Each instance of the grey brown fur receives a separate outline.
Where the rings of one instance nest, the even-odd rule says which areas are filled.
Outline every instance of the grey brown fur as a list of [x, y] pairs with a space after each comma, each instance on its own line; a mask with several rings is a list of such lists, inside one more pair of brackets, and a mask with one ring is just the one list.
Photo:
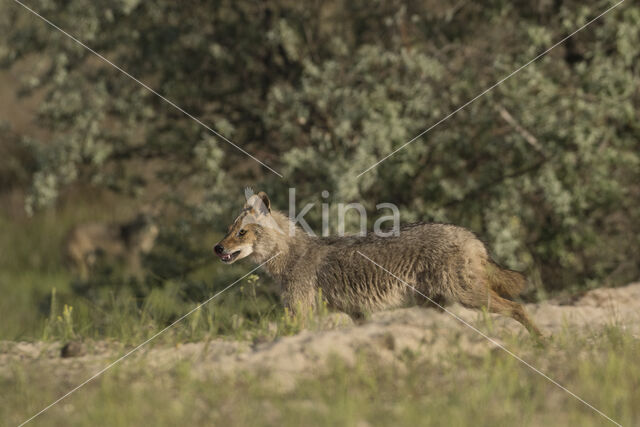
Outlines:
[[467, 307], [486, 308], [491, 312], [509, 316], [520, 322], [533, 334], [541, 334], [520, 303], [509, 300], [524, 290], [525, 278], [519, 273], [502, 268], [492, 261], [483, 243], [470, 231], [454, 225], [424, 223], [407, 225], [401, 228], [399, 236], [381, 237], [374, 235], [324, 238], [309, 236], [300, 229], [290, 234], [291, 221], [284, 214], [271, 210], [268, 197], [262, 192], [248, 200], [243, 211], [230, 227], [226, 236], [214, 249], [225, 262], [230, 263], [249, 255], [258, 264], [279, 253], [277, 257], [267, 262], [264, 267], [281, 285], [283, 303], [292, 310], [312, 310], [319, 288], [331, 308], [356, 316], [369, 312], [401, 306], [416, 299], [413, 290], [357, 252], [362, 253], [436, 302], [456, 301]]
[[123, 223], [90, 223], [78, 225], [71, 229], [65, 242], [65, 252], [66, 258], [71, 267], [79, 274], [82, 279], [87, 279], [98, 258], [106, 258], [125, 262], [128, 274], [139, 275], [141, 271], [141, 258], [143, 254], [147, 253], [153, 248], [158, 232], [158, 228], [148, 215], [140, 214], [133, 220]]

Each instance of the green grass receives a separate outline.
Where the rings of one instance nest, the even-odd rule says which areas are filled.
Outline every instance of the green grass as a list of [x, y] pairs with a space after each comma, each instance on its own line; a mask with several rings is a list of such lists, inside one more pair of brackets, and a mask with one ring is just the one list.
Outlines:
[[[603, 417], [502, 351], [489, 351], [483, 356], [472, 356], [458, 350], [453, 340], [449, 357], [436, 363], [420, 361], [413, 355], [394, 365], [376, 363], [368, 354], [362, 354], [355, 366], [349, 366], [338, 359], [297, 383], [292, 390], [273, 387], [273, 381], [261, 374], [241, 373], [231, 376], [203, 375], [187, 362], [179, 362], [167, 369], [150, 369], [143, 357], [114, 368], [37, 419], [32, 425], [191, 425], [424, 425], [480, 426], [511, 425], [572, 425], [589, 426], [612, 425]], [[511, 339], [509, 347], [578, 395], [623, 425], [637, 425], [640, 419], [640, 366], [637, 362], [640, 343], [622, 330], [613, 327], [597, 335], [583, 336], [573, 333], [562, 334], [551, 346], [541, 348], [528, 341]], [[79, 379], [56, 381], [38, 371], [16, 366], [14, 378], [0, 382], [2, 390], [13, 390], [0, 396], [0, 418], [9, 425], [19, 423], [42, 408], [76, 384]], [[208, 371], [214, 373], [218, 370], [213, 365]]]

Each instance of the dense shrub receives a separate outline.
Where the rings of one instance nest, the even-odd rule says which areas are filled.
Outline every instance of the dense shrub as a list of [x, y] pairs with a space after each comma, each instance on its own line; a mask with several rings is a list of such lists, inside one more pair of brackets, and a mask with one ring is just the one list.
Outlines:
[[[53, 133], [51, 140], [31, 142], [27, 147], [38, 162], [27, 208], [34, 209], [54, 201], [61, 188], [78, 180], [134, 194], [162, 184], [171, 201], [191, 210], [196, 221], [214, 223], [220, 230], [241, 201], [241, 187], [248, 184], [269, 190], [276, 206], [286, 207], [288, 186], [296, 186], [300, 202], [321, 202], [320, 191], [329, 190], [331, 202], [364, 202], [372, 211], [379, 202], [397, 203], [404, 220], [450, 221], [473, 229], [491, 245], [498, 260], [514, 268], [527, 270], [550, 290], [605, 282], [614, 284], [637, 278], [640, 267], [640, 154], [639, 101], [640, 7], [629, 2], [622, 5], [364, 175], [358, 174], [615, 3], [601, 0], [588, 5], [578, 1], [447, 3], [432, 1], [328, 1], [216, 2], [60, 1], [30, 1], [32, 7], [283, 174], [283, 180], [251, 160], [14, 3], [2, 3], [0, 61], [6, 66], [37, 58], [31, 74], [25, 76], [22, 91], [46, 90], [38, 122]], [[308, 217], [318, 223], [319, 208]]]

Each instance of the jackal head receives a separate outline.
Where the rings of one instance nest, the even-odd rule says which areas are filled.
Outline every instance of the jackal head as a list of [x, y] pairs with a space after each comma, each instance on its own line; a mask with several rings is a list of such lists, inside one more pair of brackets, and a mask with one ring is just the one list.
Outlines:
[[261, 258], [268, 255], [275, 247], [273, 235], [283, 233], [273, 217], [271, 210], [270, 201], [266, 193], [260, 192], [256, 195], [249, 189], [245, 189], [246, 202], [240, 214], [229, 227], [225, 236], [219, 243], [214, 246], [214, 253], [225, 263], [229, 264], [251, 255]]

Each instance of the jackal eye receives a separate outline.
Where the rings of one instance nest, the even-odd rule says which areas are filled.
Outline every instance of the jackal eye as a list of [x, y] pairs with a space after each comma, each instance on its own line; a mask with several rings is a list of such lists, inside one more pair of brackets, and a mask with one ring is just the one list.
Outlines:
[[244, 236], [246, 234], [246, 230], [242, 229], [238, 232], [238, 236]]

